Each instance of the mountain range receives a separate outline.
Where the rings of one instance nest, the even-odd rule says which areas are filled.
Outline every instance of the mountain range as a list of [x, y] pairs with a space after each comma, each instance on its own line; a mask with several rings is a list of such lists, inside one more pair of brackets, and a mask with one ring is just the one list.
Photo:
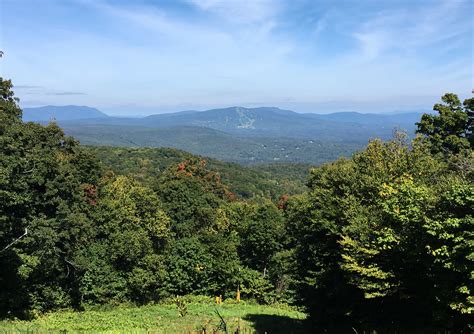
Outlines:
[[417, 112], [385, 114], [367, 114], [355, 112], [344, 112], [325, 114], [298, 113], [273, 107], [248, 108], [240, 107], [233, 107], [203, 111], [186, 111], [174, 113], [152, 115], [140, 118], [109, 116], [94, 108], [75, 106], [48, 106], [36, 108], [24, 108], [23, 120], [45, 123], [54, 120], [69, 134], [79, 139], [83, 144], [140, 147], [170, 147], [182, 149], [193, 153], [241, 163], [296, 162], [317, 164], [343, 156], [347, 156], [360, 149], [372, 138], [390, 139], [395, 129], [405, 130], [409, 135], [414, 135], [415, 123], [420, 119], [422, 112]]
[[77, 106], [73, 105], [63, 106], [53, 106], [49, 105], [49, 106], [38, 107], [34, 108], [23, 108], [23, 121], [50, 121], [54, 120], [59, 121], [67, 121], [83, 119], [89, 119], [106, 118], [109, 116], [95, 108], [84, 106]]

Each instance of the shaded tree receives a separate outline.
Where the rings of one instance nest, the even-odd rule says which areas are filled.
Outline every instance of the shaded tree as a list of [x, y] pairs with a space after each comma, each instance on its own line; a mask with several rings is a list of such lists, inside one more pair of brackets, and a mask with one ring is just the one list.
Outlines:
[[[21, 111], [13, 94], [11, 81], [1, 79], [0, 120], [0, 245], [0, 265], [2, 269], [0, 277], [0, 313], [5, 314], [21, 314], [33, 309], [41, 311], [53, 308], [80, 304], [78, 289], [80, 274], [73, 263], [74, 254], [89, 241], [92, 235], [91, 222], [89, 215], [91, 206], [84, 191], [85, 187], [96, 184], [101, 172], [95, 159], [82, 151], [75, 140], [65, 136], [59, 127], [53, 123], [47, 126], [21, 122]], [[8, 246], [13, 241], [23, 234], [27, 229], [28, 233], [21, 240]]]

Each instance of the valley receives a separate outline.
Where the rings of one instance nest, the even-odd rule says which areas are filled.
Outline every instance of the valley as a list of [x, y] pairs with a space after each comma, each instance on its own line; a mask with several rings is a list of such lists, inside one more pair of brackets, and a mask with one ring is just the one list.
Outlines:
[[110, 117], [93, 108], [69, 106], [59, 107], [25, 108], [24, 119], [45, 124], [52, 120], [61, 125], [67, 135], [73, 136], [86, 145], [137, 147], [167, 147], [185, 150], [191, 153], [242, 164], [289, 163], [300, 163], [317, 165], [343, 157], [349, 157], [355, 152], [364, 148], [367, 142], [372, 138], [391, 139], [395, 130], [406, 131], [409, 137], [413, 136], [416, 123], [420, 116], [420, 112], [391, 114], [365, 114], [353, 112], [326, 114], [300, 114], [295, 112], [272, 107], [250, 108], [235, 107], [202, 111], [188, 111], [166, 114], [160, 114], [139, 118], [128, 118]]

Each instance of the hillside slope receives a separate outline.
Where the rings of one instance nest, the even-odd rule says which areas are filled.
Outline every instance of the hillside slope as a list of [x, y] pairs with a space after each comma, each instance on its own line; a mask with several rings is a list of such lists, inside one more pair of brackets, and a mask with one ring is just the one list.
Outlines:
[[211, 157], [216, 159], [244, 164], [271, 163], [275, 162], [288, 163], [302, 163], [319, 164], [336, 159], [342, 156], [349, 156], [356, 151], [363, 148], [364, 144], [356, 143], [327, 142], [296, 138], [240, 137], [235, 135], [207, 128], [186, 126], [152, 129], [143, 127], [94, 125], [71, 126], [65, 124], [63, 128], [67, 135], [72, 135], [86, 145], [100, 145], [135, 147], [168, 147], [180, 149], [196, 154]]
[[250, 167], [246, 167], [233, 163], [228, 163], [213, 159], [194, 155], [184, 151], [168, 148], [136, 148], [114, 147], [96, 147], [90, 146], [85, 148], [98, 157], [105, 169], [121, 175], [130, 175], [145, 184], [151, 184], [158, 178], [161, 173], [171, 166], [188, 159], [204, 159], [210, 169], [219, 173], [225, 185], [240, 198], [251, 198], [257, 196], [262, 196], [276, 199], [283, 194], [298, 194], [304, 191], [310, 165], [296, 164], [278, 164]]

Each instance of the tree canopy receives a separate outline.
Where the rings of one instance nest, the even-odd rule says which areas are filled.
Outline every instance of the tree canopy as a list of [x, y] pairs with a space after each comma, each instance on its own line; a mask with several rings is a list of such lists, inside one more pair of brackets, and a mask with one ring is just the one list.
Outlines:
[[[455, 94], [446, 94], [434, 108], [437, 114], [424, 114], [418, 126], [419, 137], [410, 142], [402, 132], [389, 141], [374, 140], [354, 156], [325, 164], [309, 171], [306, 192], [296, 191], [291, 179], [298, 176], [299, 169], [278, 170], [282, 166], [265, 166], [262, 173], [219, 164], [190, 154], [165, 151], [127, 151], [85, 148], [72, 138], [66, 136], [54, 122], [46, 126], [24, 122], [10, 81], [0, 78], [0, 316], [5, 317], [29, 317], [60, 308], [81, 309], [85, 306], [129, 302], [140, 304], [158, 301], [170, 296], [189, 294], [231, 297], [239, 290], [244, 298], [263, 303], [286, 302], [305, 307], [315, 325], [334, 330], [357, 324], [358, 328], [417, 328], [426, 324], [458, 332], [471, 330], [469, 319], [473, 312], [474, 209], [473, 98], [461, 103]], [[262, 181], [262, 175], [278, 175], [285, 179], [278, 187]], [[110, 167], [124, 157], [118, 169]]]

